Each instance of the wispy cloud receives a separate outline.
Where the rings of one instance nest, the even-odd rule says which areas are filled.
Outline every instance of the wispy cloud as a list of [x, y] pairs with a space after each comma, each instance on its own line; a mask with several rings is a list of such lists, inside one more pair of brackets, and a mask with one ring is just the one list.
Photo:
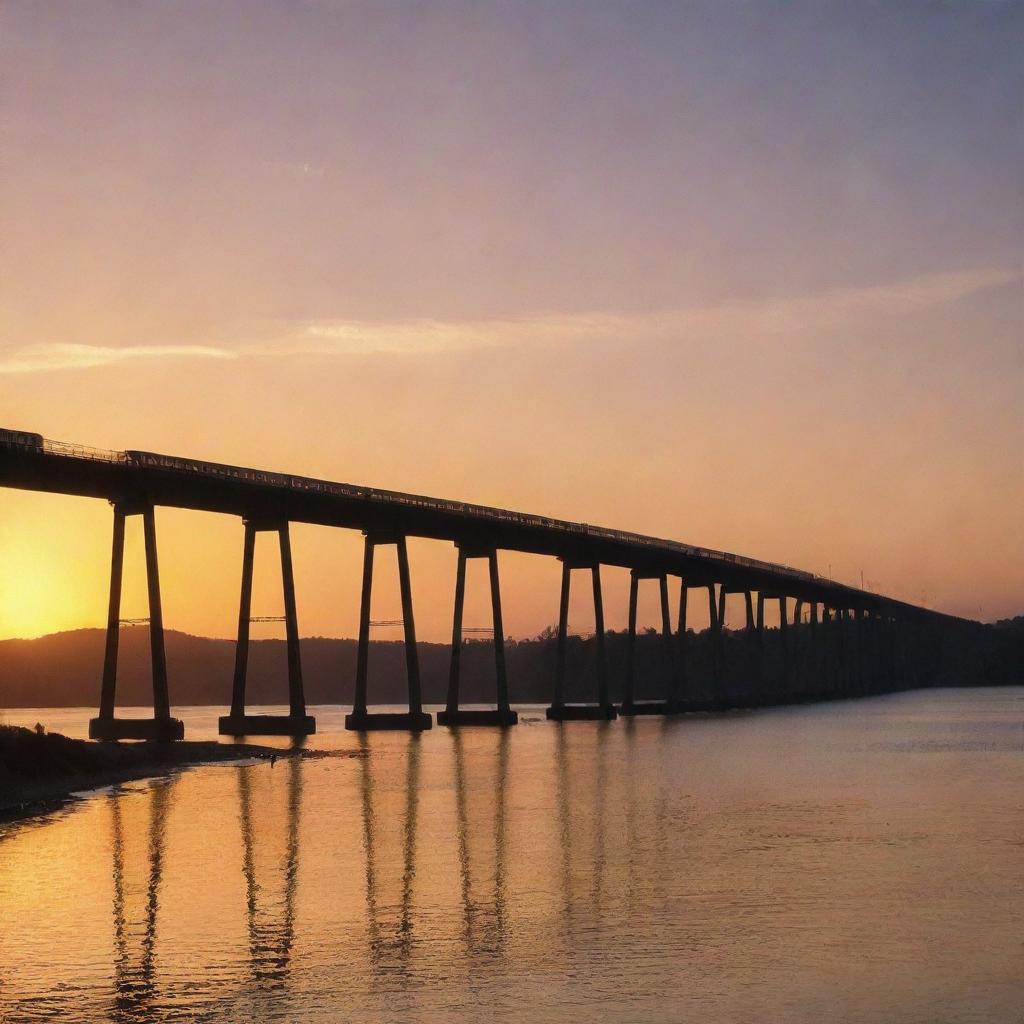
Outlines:
[[77, 369], [107, 366], [140, 359], [167, 358], [235, 359], [238, 353], [227, 349], [201, 345], [139, 346], [116, 347], [69, 343], [42, 343], [24, 347], [7, 354], [0, 352], [0, 374], [21, 374], [70, 369]]
[[747, 301], [637, 314], [593, 312], [463, 321], [411, 320], [385, 322], [317, 320], [297, 323], [285, 336], [262, 350], [265, 354], [427, 354], [519, 345], [549, 346], [620, 338], [624, 341], [678, 337], [751, 334], [767, 337], [827, 330], [867, 316], [899, 316], [951, 304], [980, 291], [1022, 280], [1020, 271], [995, 268], [925, 275], [878, 286], [833, 290], [806, 296]]
[[624, 344], [671, 339], [725, 338], [742, 339], [814, 339], [825, 331], [877, 317], [897, 317], [953, 304], [983, 290], [1023, 281], [1020, 270], [984, 268], [914, 277], [879, 286], [839, 289], [804, 296], [735, 302], [647, 313], [590, 312], [472, 320], [411, 319], [394, 321], [292, 320], [264, 334], [261, 340], [224, 345], [144, 345], [121, 347], [74, 344], [37, 344], [0, 354], [0, 374], [18, 374], [108, 366], [141, 359], [214, 359], [323, 357], [386, 354], [402, 356], [456, 353], [491, 348], [563, 346], [621, 340]]

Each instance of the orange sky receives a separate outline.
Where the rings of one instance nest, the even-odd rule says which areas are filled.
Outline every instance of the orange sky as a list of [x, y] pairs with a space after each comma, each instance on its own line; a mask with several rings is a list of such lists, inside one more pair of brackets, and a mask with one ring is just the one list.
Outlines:
[[[788, 563], [955, 613], [991, 619], [1024, 611], [1024, 383], [1018, 50], [1022, 20], [1009, 7], [947, 8], [913, 20], [900, 11], [791, 5], [768, 20], [755, 4], [652, 9], [632, 19], [603, 4], [497, 11], [443, 4], [418, 12], [354, 5], [199, 6], [193, 19], [159, 4], [63, 7], [5, 4], [0, 299], [0, 424], [103, 447], [148, 449], [486, 503], [644, 532]], [[0, 636], [27, 636], [104, 622], [111, 513], [103, 503], [0, 491]], [[162, 509], [157, 518], [167, 626], [224, 637], [234, 632], [242, 535], [237, 521]], [[361, 549], [357, 534], [294, 528], [300, 624], [304, 634], [354, 635]], [[508, 555], [502, 561], [507, 632], [530, 636], [556, 619], [558, 566], [547, 560]], [[450, 630], [454, 550], [426, 541], [410, 546], [417, 621], [423, 639], [444, 639]], [[280, 611], [276, 563], [260, 542], [254, 615]], [[139, 537], [130, 533], [125, 616], [145, 614]], [[374, 617], [398, 615], [392, 560], [382, 558]], [[607, 623], [622, 627], [627, 603], [624, 574], [608, 570]], [[483, 575], [471, 575], [466, 625], [488, 623]], [[583, 586], [573, 623], [589, 628]], [[641, 604], [646, 622], [656, 618], [653, 592]]]

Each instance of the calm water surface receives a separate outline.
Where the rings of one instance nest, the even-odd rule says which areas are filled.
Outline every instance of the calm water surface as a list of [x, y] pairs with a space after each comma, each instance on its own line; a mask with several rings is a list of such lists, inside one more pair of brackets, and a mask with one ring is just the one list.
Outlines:
[[[337, 708], [315, 708], [321, 733], [308, 744], [326, 757], [247, 766], [209, 765], [91, 797], [54, 816], [0, 828], [0, 1021], [509, 1021], [898, 1022], [1022, 1021], [1024, 1014], [1024, 689], [932, 691], [849, 703], [695, 720], [549, 724], [535, 708], [509, 731], [436, 729], [422, 736], [345, 734]], [[82, 735], [89, 711], [10, 712], [5, 717]], [[178, 709], [192, 738], [214, 736], [216, 709]]]

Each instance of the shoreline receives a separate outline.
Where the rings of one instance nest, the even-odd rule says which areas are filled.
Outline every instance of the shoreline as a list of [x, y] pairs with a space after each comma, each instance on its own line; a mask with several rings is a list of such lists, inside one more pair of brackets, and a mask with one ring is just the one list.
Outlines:
[[171, 744], [101, 744], [90, 741], [71, 739], [58, 733], [40, 735], [18, 727], [1, 727], [0, 732], [0, 826], [42, 816], [65, 807], [95, 791], [134, 781], [158, 777], [199, 765], [300, 756], [319, 756], [322, 752], [267, 747], [250, 744], [223, 744], [216, 741], [181, 741]]

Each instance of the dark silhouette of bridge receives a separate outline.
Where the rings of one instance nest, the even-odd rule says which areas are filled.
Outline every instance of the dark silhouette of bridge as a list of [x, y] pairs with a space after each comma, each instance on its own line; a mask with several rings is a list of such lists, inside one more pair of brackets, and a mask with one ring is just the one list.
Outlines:
[[[433, 718], [423, 711], [406, 538], [412, 536], [453, 542], [458, 550], [452, 647], [447, 706], [437, 719], [443, 724], [514, 725], [505, 661], [498, 551], [511, 550], [555, 557], [563, 563], [554, 691], [547, 715], [551, 720], [614, 719], [617, 715], [666, 714], [729, 707], [730, 697], [719, 685], [698, 693], [686, 671], [687, 613], [691, 591], [706, 591], [710, 621], [712, 681], [720, 681], [727, 646], [723, 639], [727, 595], [743, 594], [746, 618], [744, 634], [763, 672], [766, 602], [778, 604], [783, 686], [773, 691], [780, 701], [806, 699], [807, 686], [787, 686], [796, 675], [794, 661], [821, 667], [825, 676], [841, 678], [841, 695], [876, 691], [880, 677], [897, 678], [918, 652], [937, 648], [943, 638], [969, 639], [981, 625], [789, 567], [727, 552], [595, 526], [460, 502], [138, 451], [117, 452], [46, 440], [39, 435], [0, 430], [0, 486], [105, 499], [114, 506], [109, 614], [99, 713], [89, 726], [92, 738], [177, 739], [183, 735], [183, 723], [171, 717], [161, 604], [154, 508], [164, 506], [237, 515], [244, 525], [238, 638], [230, 713], [219, 721], [226, 735], [308, 735], [316, 722], [306, 714], [289, 531], [291, 521], [361, 531], [365, 538], [354, 706], [345, 726], [354, 730], [431, 728]], [[248, 715], [245, 699], [255, 535], [262, 530], [277, 533], [280, 547], [288, 657], [288, 715]], [[154, 717], [142, 720], [115, 717], [118, 640], [121, 624], [120, 605], [126, 517], [142, 517], [147, 569]], [[371, 712], [367, 680], [374, 553], [379, 545], [396, 545], [406, 657], [408, 711], [400, 713]], [[496, 706], [492, 711], [466, 710], [459, 705], [466, 563], [471, 557], [488, 559], [496, 673]], [[567, 703], [564, 697], [570, 585], [574, 569], [590, 574], [595, 620], [593, 702]], [[610, 702], [600, 567], [607, 565], [631, 570], [627, 664], [621, 705]], [[633, 684], [638, 589], [644, 580], [657, 583], [661, 610], [662, 694], [659, 700], [637, 701]], [[669, 577], [680, 580], [679, 613], [675, 631], [669, 618]], [[808, 640], [797, 646], [789, 636], [806, 614]]]

